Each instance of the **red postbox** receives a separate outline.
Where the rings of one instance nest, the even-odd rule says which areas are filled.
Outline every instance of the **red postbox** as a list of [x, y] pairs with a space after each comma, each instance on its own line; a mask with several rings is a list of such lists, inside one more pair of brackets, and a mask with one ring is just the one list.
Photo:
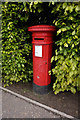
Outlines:
[[32, 32], [32, 36], [33, 52], [33, 89], [35, 92], [43, 94], [48, 92], [50, 87], [51, 81], [51, 77], [48, 72], [51, 68], [51, 64], [52, 50], [52, 46], [54, 33], [56, 29], [55, 26], [43, 25], [38, 25], [34, 26], [30, 27], [29, 26], [28, 31], [31, 31]]

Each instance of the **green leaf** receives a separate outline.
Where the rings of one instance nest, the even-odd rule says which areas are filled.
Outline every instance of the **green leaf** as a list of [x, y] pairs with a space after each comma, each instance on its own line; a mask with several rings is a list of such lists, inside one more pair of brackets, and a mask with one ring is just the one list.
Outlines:
[[67, 55], [67, 51], [65, 49], [64, 51], [64, 55]]
[[74, 6], [70, 5], [70, 9], [71, 7], [70, 12], [70, 13], [73, 12]]
[[75, 7], [75, 11], [77, 12], [80, 11], [80, 5], [79, 5]]
[[60, 28], [57, 32], [57, 35], [61, 33], [61, 29]]
[[65, 1], [63, 4], [63, 9], [66, 8], [67, 4]]
[[22, 67], [24, 67], [24, 64], [22, 64]]
[[60, 88], [60, 84], [57, 84], [57, 87]]
[[72, 66], [72, 70], [75, 70], [75, 66]]
[[18, 64], [18, 67], [20, 67], [20, 64]]
[[76, 93], [76, 89], [73, 87], [71, 87], [71, 92], [75, 94]]
[[40, 13], [44, 10], [42, 8], [38, 8], [38, 12]]
[[63, 32], [67, 30], [66, 28], [61, 28], [61, 32], [62, 30]]
[[69, 74], [70, 78], [74, 73], [73, 71], [70, 71]]
[[51, 63], [52, 63], [54, 59], [54, 55], [51, 59]]
[[69, 20], [72, 20], [75, 19], [71, 16], [70, 15]]
[[52, 1], [52, 5], [56, 4], [54, 3], [56, 2]]
[[55, 55], [55, 62], [58, 58], [57, 55], [56, 57]]
[[55, 54], [58, 55], [57, 49], [56, 51], [55, 49]]
[[59, 47], [60, 51], [62, 51], [62, 47], [61, 46]]
[[65, 42], [64, 47], [68, 47], [68, 44], [66, 43]]
[[72, 44], [72, 48], [74, 48], [74, 44]]
[[75, 35], [75, 29], [72, 33], [72, 35]]
[[51, 75], [51, 71], [47, 72], [50, 74], [48, 75]]
[[36, 5], [39, 3], [37, 1], [33, 3]]

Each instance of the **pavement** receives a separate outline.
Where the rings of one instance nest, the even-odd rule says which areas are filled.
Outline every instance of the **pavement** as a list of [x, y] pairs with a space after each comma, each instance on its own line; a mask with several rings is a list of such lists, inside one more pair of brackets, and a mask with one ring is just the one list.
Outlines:
[[53, 120], [80, 120], [80, 119], [78, 119], [72, 116], [66, 114], [57, 110], [44, 105], [45, 104], [42, 104], [38, 102], [28, 98], [29, 97], [25, 97], [19, 94], [17, 94], [17, 93], [2, 87], [0, 87], [0, 120], [26, 120], [26, 119], [31, 120], [35, 120], [37, 118], [41, 120], [42, 117], [42, 120], [46, 119]]
[[[26, 101], [16, 96], [4, 91], [2, 91], [2, 118], [51, 118], [55, 119], [56, 118], [60, 119], [64, 118], [62, 117], [61, 116], [46, 110], [45, 109], [33, 104]], [[0, 91], [1, 93], [1, 89]]]

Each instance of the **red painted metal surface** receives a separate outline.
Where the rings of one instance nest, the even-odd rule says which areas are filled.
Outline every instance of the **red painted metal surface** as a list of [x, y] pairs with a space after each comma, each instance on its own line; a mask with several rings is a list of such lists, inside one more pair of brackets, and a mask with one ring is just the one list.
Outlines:
[[[34, 83], [39, 86], [46, 86], [50, 84], [51, 82], [51, 77], [48, 72], [51, 68], [51, 63], [50, 63], [52, 55], [52, 46], [54, 33], [56, 29], [54, 26], [44, 25], [37, 25], [35, 26], [30, 27], [29, 26], [28, 31], [31, 31], [32, 32], [32, 36], [33, 52], [33, 83]], [[38, 52], [39, 53], [35, 53], [36, 51], [36, 47], [40, 50], [36, 52]], [[35, 54], [41, 54], [40, 56]], [[42, 51], [42, 55], [41, 53]]]

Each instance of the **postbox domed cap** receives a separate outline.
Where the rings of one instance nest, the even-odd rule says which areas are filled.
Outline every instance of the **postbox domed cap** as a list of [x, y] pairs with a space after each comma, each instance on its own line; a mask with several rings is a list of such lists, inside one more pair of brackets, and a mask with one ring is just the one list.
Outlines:
[[56, 31], [56, 27], [55, 26], [45, 25], [36, 25], [34, 26], [28, 27], [28, 31], [34, 32], [37, 31]]

